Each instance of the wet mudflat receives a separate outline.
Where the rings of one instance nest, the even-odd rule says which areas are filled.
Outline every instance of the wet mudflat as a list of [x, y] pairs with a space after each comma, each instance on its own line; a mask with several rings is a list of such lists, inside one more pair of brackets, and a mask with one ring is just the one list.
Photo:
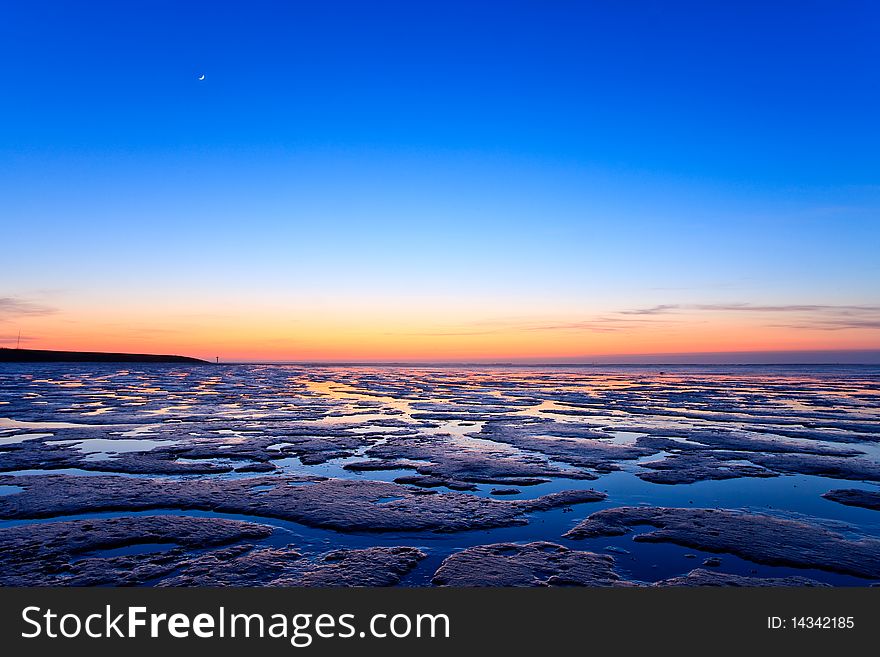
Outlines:
[[613, 586], [872, 585], [880, 580], [880, 369], [867, 367], [696, 367], [562, 368], [500, 367], [340, 367], [257, 365], [0, 364], [0, 585]]

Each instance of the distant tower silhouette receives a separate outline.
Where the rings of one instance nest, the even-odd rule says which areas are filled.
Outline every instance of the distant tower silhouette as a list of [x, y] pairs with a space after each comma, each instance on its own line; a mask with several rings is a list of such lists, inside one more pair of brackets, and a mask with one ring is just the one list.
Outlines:
[[217, 356], [216, 359], [216, 363], [219, 364], [219, 356]]

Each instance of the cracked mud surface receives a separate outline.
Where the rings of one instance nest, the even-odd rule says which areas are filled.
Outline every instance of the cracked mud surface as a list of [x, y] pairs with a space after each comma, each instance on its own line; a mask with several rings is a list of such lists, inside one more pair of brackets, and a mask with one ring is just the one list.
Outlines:
[[[62, 364], [0, 365], [0, 556], [3, 585], [368, 585], [613, 585], [710, 586], [867, 585], [880, 579], [876, 556], [880, 525], [880, 371], [876, 368], [440, 368]], [[718, 558], [721, 565], [695, 569], [704, 560]]]
[[450, 586], [516, 586], [520, 587], [543, 586], [613, 586], [627, 585], [614, 571], [614, 560], [611, 556], [575, 550], [549, 542], [536, 542], [523, 545], [507, 543], [476, 546], [451, 555], [441, 565], [432, 580], [435, 585]]

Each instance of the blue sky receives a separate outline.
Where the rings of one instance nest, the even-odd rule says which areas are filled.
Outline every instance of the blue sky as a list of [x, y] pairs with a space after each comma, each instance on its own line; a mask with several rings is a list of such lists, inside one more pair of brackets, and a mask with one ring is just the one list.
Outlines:
[[[880, 327], [880, 215], [880, 72], [880, 6], [869, 2], [676, 3], [536, 2], [87, 3], [12, 2], [0, 23], [0, 214], [9, 249], [0, 268], [0, 340], [22, 326], [35, 345], [153, 345], [144, 335], [171, 332], [162, 344], [196, 343], [217, 327], [216, 347], [246, 358], [255, 339], [279, 357], [351, 355], [313, 339], [324, 328], [348, 327], [349, 343], [378, 341], [402, 323], [418, 334], [465, 334], [489, 323], [510, 329], [580, 323], [661, 305], [685, 309], [693, 333], [705, 322], [717, 329], [705, 347], [725, 351], [761, 348], [761, 331], [783, 325], [813, 328], [792, 338], [792, 348], [878, 348]], [[590, 355], [626, 345], [624, 328], [607, 344], [594, 334], [568, 335], [550, 352], [536, 337], [509, 338], [512, 355]], [[403, 356], [476, 355], [481, 345], [425, 343]], [[688, 341], [659, 332], [638, 336], [633, 349], [666, 352]], [[717, 326], [744, 321], [751, 340], [740, 346]], [[829, 314], [856, 327], [828, 330]], [[786, 342], [775, 332], [764, 341], [773, 350]], [[745, 305], [777, 309], [745, 313], [734, 310]]]

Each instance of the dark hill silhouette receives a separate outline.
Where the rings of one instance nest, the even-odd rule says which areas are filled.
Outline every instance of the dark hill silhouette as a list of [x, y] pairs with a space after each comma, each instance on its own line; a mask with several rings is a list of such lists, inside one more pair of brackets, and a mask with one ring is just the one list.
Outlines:
[[105, 362], [122, 363], [127, 362], [150, 363], [192, 363], [205, 364], [209, 361], [178, 355], [164, 355], [100, 352], [88, 352], [22, 349], [0, 348], [0, 362]]

